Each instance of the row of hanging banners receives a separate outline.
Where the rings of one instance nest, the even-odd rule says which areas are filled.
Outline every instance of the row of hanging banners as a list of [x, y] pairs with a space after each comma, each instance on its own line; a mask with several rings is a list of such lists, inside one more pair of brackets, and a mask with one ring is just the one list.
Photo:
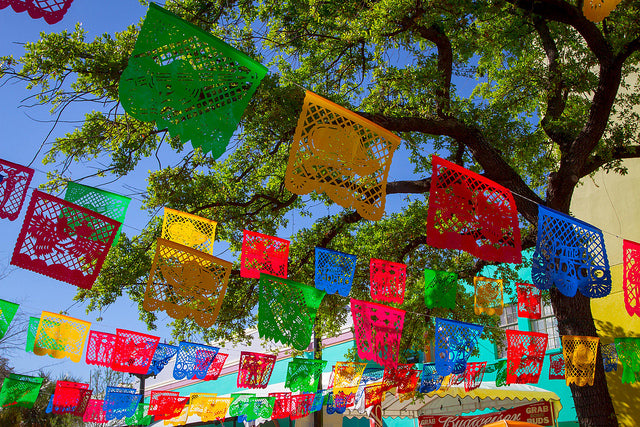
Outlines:
[[[120, 81], [120, 101], [131, 116], [144, 121], [156, 121], [157, 126], [217, 157], [222, 154], [260, 80], [266, 75], [266, 68], [216, 38], [151, 3], [127, 68]], [[311, 92], [307, 91], [285, 174], [285, 187], [296, 194], [321, 191], [344, 208], [354, 208], [364, 219], [379, 220], [384, 212], [385, 189], [391, 158], [401, 140], [389, 131]], [[11, 260], [11, 264], [90, 290], [113, 243], [117, 241], [130, 199], [109, 192], [69, 182], [64, 199], [34, 189]], [[427, 244], [437, 248], [463, 250], [486, 261], [517, 263], [522, 261], [519, 223], [513, 195], [509, 190], [458, 165], [434, 156], [427, 220]], [[240, 264], [241, 277], [259, 279], [258, 329], [260, 336], [304, 351], [309, 345], [316, 312], [326, 292], [349, 296], [357, 257], [325, 248], [315, 248], [315, 288], [287, 279], [289, 241], [245, 229]], [[167, 208], [145, 292], [143, 307], [147, 310], [163, 310], [176, 319], [189, 317], [202, 327], [213, 326], [225, 294], [232, 263], [212, 256], [217, 222]], [[602, 232], [589, 224], [540, 205], [536, 248], [533, 255], [532, 285], [518, 284], [518, 306], [531, 317], [540, 316], [540, 292], [555, 285], [563, 295], [573, 297], [578, 290], [587, 297], [602, 298], [611, 292], [611, 277]], [[387, 260], [370, 259], [371, 302], [350, 299], [359, 357], [396, 370], [405, 311], [381, 303], [403, 304], [407, 265]], [[482, 326], [436, 318], [435, 361], [432, 374], [436, 380], [453, 375], [464, 378], [465, 372], [484, 372], [485, 366], [467, 367], [467, 359], [482, 330]], [[41, 319], [32, 319], [34, 352], [80, 361], [90, 323], [43, 311]], [[86, 357], [108, 343], [117, 343], [107, 365], [121, 370], [120, 357], [144, 374], [160, 346], [157, 338], [128, 331], [122, 336], [91, 331]], [[512, 382], [536, 382], [547, 342], [545, 333], [506, 331]], [[0, 159], [0, 218], [15, 220], [22, 209], [33, 174], [32, 169]], [[598, 337], [562, 337], [567, 383], [591, 384], [598, 347]], [[640, 315], [640, 245], [624, 240], [624, 299], [629, 315]], [[457, 274], [425, 269], [425, 306], [455, 308]], [[475, 312], [498, 316], [503, 308], [502, 280], [475, 277]], [[622, 381], [634, 381], [639, 368], [639, 338], [618, 338], [615, 343], [625, 374]], [[195, 359], [213, 361], [213, 350], [197, 347]], [[188, 369], [175, 377], [188, 378], [195, 375]], [[235, 82], [226, 85], [212, 84], [221, 81]], [[146, 354], [136, 363], [138, 351]], [[190, 93], [202, 94], [192, 100]]]

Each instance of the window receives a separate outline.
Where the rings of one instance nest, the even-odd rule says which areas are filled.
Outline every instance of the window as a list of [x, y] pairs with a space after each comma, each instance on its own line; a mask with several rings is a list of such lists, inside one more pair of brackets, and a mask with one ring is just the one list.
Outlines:
[[558, 330], [557, 321], [553, 312], [552, 306], [548, 303], [542, 302], [541, 319], [531, 321], [531, 327], [534, 332], [546, 333], [548, 336], [547, 350], [561, 348], [561, 342]]
[[[500, 328], [506, 331], [507, 329], [514, 330], [518, 330], [517, 304], [504, 305], [503, 313], [500, 316]], [[496, 347], [496, 358], [498, 359], [507, 358], [507, 348], [506, 335], [502, 345], [498, 344]]]

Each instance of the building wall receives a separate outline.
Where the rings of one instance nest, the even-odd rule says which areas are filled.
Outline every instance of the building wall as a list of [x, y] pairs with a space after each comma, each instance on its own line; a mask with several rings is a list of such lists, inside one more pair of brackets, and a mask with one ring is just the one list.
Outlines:
[[[636, 315], [630, 317], [625, 307], [622, 283], [623, 264], [622, 247], [622, 238], [636, 242], [640, 242], [640, 172], [640, 159], [625, 160], [624, 164], [628, 169], [628, 174], [624, 176], [614, 173], [599, 172], [591, 178], [583, 179], [574, 194], [571, 210], [572, 215], [601, 229], [604, 233], [606, 248], [612, 272], [612, 292], [608, 297], [591, 300], [591, 308], [599, 335], [603, 343], [612, 343], [615, 337], [640, 336], [640, 317]], [[636, 426], [640, 417], [640, 384], [621, 384], [622, 365], [618, 365], [618, 371], [606, 374], [609, 389], [620, 425], [625, 426]]]

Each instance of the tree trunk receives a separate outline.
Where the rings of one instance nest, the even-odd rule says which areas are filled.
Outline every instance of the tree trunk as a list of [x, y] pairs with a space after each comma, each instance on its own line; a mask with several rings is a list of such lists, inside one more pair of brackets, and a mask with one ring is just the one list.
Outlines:
[[[596, 356], [596, 368], [593, 386], [582, 386], [570, 385], [580, 427], [598, 427], [619, 426], [606, 381], [601, 351], [599, 349]], [[550, 289], [551, 302], [556, 316], [560, 335], [591, 336], [598, 336], [590, 308], [590, 299], [584, 296], [578, 291], [574, 297], [567, 297], [563, 295], [555, 287]]]
[[[318, 360], [322, 360], [322, 337], [318, 335], [314, 327], [314, 338], [313, 336], [314, 344], [314, 359]], [[319, 410], [314, 412], [314, 427], [323, 427], [323, 407]], [[320, 375], [317, 390], [320, 391], [323, 389], [322, 375]]]

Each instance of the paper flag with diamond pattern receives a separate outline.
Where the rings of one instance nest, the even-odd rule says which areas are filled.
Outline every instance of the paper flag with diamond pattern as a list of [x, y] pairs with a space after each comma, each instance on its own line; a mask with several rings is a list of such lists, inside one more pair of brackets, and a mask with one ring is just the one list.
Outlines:
[[351, 309], [355, 331], [355, 337], [359, 358], [374, 361], [385, 367], [394, 367], [398, 365], [400, 343], [404, 321], [405, 311], [376, 303], [357, 300], [351, 298]]
[[474, 301], [474, 311], [476, 315], [483, 313], [490, 315], [501, 315], [504, 307], [503, 294], [503, 281], [499, 279], [480, 277], [475, 276], [474, 281], [475, 294]]
[[377, 259], [370, 259], [370, 292], [372, 299], [382, 302], [392, 302], [402, 304], [404, 300], [404, 296], [406, 283], [406, 265], [401, 263]]
[[604, 371], [607, 372], [617, 371], [618, 359], [617, 351], [616, 350], [615, 343], [610, 343], [608, 344], [601, 344], [601, 348], [604, 368]]
[[432, 156], [432, 176], [427, 219], [427, 242], [431, 247], [463, 250], [477, 257], [488, 261], [518, 263], [522, 262], [520, 232], [515, 200], [508, 189], [486, 178], [449, 161]]
[[275, 397], [269, 397], [251, 397], [248, 404], [246, 414], [248, 420], [255, 420], [259, 418], [270, 418], [272, 414], [274, 409]]
[[151, 3], [127, 66], [120, 78], [119, 99], [128, 114], [141, 121], [155, 121], [158, 129], [168, 128], [172, 137], [179, 136], [182, 142], [190, 141], [194, 148], [200, 147], [204, 153], [211, 152], [214, 159], [223, 154], [250, 100], [267, 71], [265, 67], [212, 35]]
[[216, 393], [191, 393], [190, 398], [188, 412], [188, 416], [196, 415], [202, 418], [204, 415], [215, 402], [217, 395]]
[[366, 367], [366, 363], [350, 362], [346, 362], [338, 361], [334, 367], [333, 386], [333, 392], [336, 393], [344, 392], [346, 394], [355, 393], [357, 389], [363, 374]]
[[285, 383], [285, 387], [295, 392], [315, 392], [318, 388], [318, 383], [321, 377], [323, 370], [328, 361], [322, 360], [299, 358], [294, 358], [288, 363], [287, 374]]
[[179, 349], [177, 355], [173, 373], [174, 379], [179, 380], [184, 378], [191, 379], [205, 379], [210, 365], [218, 353], [219, 348], [185, 341], [179, 342]]
[[640, 338], [636, 337], [625, 337], [621, 338], [615, 338], [615, 344], [619, 360], [622, 366], [622, 383], [632, 383], [640, 381]]
[[251, 398], [256, 396], [254, 393], [231, 393], [231, 402], [228, 410], [230, 417], [237, 416], [239, 417], [245, 415]]
[[640, 244], [627, 240], [623, 240], [623, 254], [624, 259], [623, 268], [623, 285], [625, 305], [627, 311], [630, 316], [636, 315], [640, 317]]
[[40, 322], [40, 318], [30, 317], [27, 332], [27, 336], [25, 348], [25, 352], [33, 352], [36, 335]]
[[427, 308], [434, 308], [438, 307], [454, 309], [457, 290], [457, 284], [458, 276], [456, 273], [426, 269], [424, 270], [425, 282], [425, 304]]
[[506, 330], [507, 344], [507, 375], [506, 380], [507, 384], [514, 384], [537, 383], [539, 378], [547, 346], [548, 339], [547, 334], [542, 333], [511, 330]]
[[328, 402], [326, 408], [326, 412], [330, 415], [334, 413], [342, 414], [346, 411], [348, 402], [348, 397], [345, 393], [341, 392], [336, 394], [330, 392], [328, 396]]
[[115, 349], [117, 336], [114, 334], [95, 331], [91, 330], [89, 333], [87, 348], [85, 354], [85, 363], [101, 366], [110, 367], [112, 362]]
[[159, 337], [154, 336], [138, 332], [120, 329], [116, 329], [116, 345], [111, 365], [111, 369], [115, 371], [126, 372], [134, 374], [145, 374], [147, 373], [160, 339]]
[[564, 356], [562, 352], [558, 353], [548, 355], [550, 360], [549, 377], [550, 380], [561, 379], [565, 379], [565, 365]]
[[315, 393], [307, 393], [309, 394], [292, 395], [292, 409], [290, 417], [291, 420], [299, 419], [309, 415], [311, 407], [313, 404], [315, 397]]
[[88, 403], [82, 419], [83, 423], [90, 423], [103, 424], [107, 423], [106, 414], [103, 408], [103, 400], [94, 399], [90, 399]]
[[518, 317], [533, 319], [541, 319], [541, 291], [533, 285], [524, 283], [517, 283], [518, 313]]
[[149, 403], [140, 403], [134, 415], [130, 417], [125, 418], [125, 425], [145, 426], [150, 425], [153, 420], [153, 416], [148, 414]]
[[600, 298], [608, 295], [611, 290], [611, 276], [602, 231], [591, 225], [577, 219], [543, 206], [539, 206], [537, 243], [532, 259], [532, 281], [540, 289], [548, 289], [555, 285], [562, 294], [569, 297], [573, 297], [578, 289], [584, 295], [591, 298]]
[[276, 355], [249, 352], [243, 351], [241, 355], [237, 380], [237, 386], [244, 388], [266, 388], [272, 373], [276, 359]]
[[148, 375], [157, 376], [162, 370], [170, 360], [171, 358], [177, 354], [178, 350], [178, 346], [171, 345], [162, 343], [158, 343], [157, 347], [147, 373]]
[[323, 298], [326, 293], [313, 287], [304, 285], [290, 280], [280, 278], [263, 273], [260, 278], [259, 289], [258, 329], [260, 337], [277, 341], [301, 351], [306, 349], [311, 342], [312, 330], [317, 311]]
[[34, 343], [34, 354], [41, 356], [49, 354], [51, 357], [58, 358], [68, 357], [74, 362], [78, 363], [81, 359], [84, 346], [91, 323], [64, 315], [43, 311], [41, 316]]
[[261, 273], [276, 276], [282, 278], [287, 278], [288, 259], [290, 242], [284, 239], [247, 230], [244, 230], [241, 257], [240, 273], [241, 277], [259, 279]]
[[137, 393], [136, 389], [124, 387], [107, 386], [104, 401], [104, 408], [107, 420], [120, 419], [124, 417], [132, 417], [138, 408], [143, 396]]
[[4, 336], [8, 329], [10, 324], [14, 317], [20, 304], [18, 304], [0, 299], [0, 338], [4, 337]]
[[421, 393], [429, 393], [438, 390], [440, 387], [444, 378], [438, 374], [434, 363], [426, 363], [423, 365], [423, 369], [420, 382], [419, 391]]
[[67, 413], [78, 417], [82, 417], [88, 405], [92, 392], [89, 388], [88, 384], [65, 381], [57, 381], [54, 394], [51, 401], [51, 413], [58, 414], [63, 414]]
[[366, 398], [365, 393], [368, 386], [375, 383], [382, 385], [384, 374], [385, 368], [366, 368], [363, 374], [358, 387], [357, 391], [355, 395], [355, 409], [364, 414], [366, 409], [365, 404]]
[[216, 221], [211, 220], [187, 213], [171, 209], [165, 207], [163, 221], [161, 238], [167, 240], [189, 247], [208, 254], [213, 255], [213, 248], [217, 223]]
[[291, 397], [292, 393], [288, 392], [283, 392], [279, 393], [278, 392], [274, 393], [269, 393], [269, 397], [275, 398], [273, 410], [271, 415], [271, 419], [277, 419], [288, 418], [291, 412]]
[[465, 371], [467, 360], [477, 345], [478, 339], [483, 330], [483, 326], [479, 325], [451, 320], [436, 318], [436, 325], [434, 349], [435, 355], [435, 364], [438, 374], [444, 377], [450, 374], [460, 374]]
[[[119, 222], [123, 224], [131, 198], [127, 197], [99, 189], [72, 182], [68, 182], [64, 200], [93, 211]], [[120, 225], [113, 241], [114, 246], [118, 242], [122, 227]]]
[[[33, 169], [0, 159], [0, 175], [2, 178], [0, 181], [0, 219], [7, 219], [12, 221], [18, 218], [27, 193], [28, 188], [34, 173]], [[2, 4], [3, 0], [0, 0], [0, 9], [2, 9]], [[15, 5], [17, 2], [26, 0], [15, 0]]]
[[218, 352], [208, 368], [206, 375], [204, 379], [205, 381], [216, 380], [219, 376], [226, 360], [229, 355], [227, 354]]
[[39, 394], [43, 382], [43, 378], [11, 373], [4, 379], [0, 393], [0, 407], [14, 406], [23, 407], [30, 409], [32, 408]]
[[203, 414], [201, 418], [203, 422], [220, 421], [224, 420], [227, 416], [227, 412], [229, 411], [231, 401], [231, 397], [216, 397], [214, 401], [208, 406], [207, 411]]
[[579, 386], [593, 385], [595, 375], [595, 371], [599, 341], [599, 337], [579, 336], [570, 336], [566, 335], [562, 337], [562, 345], [565, 364], [565, 377], [567, 386], [573, 383]]
[[375, 221], [381, 219], [384, 213], [386, 194], [386, 183], [393, 154], [400, 142], [400, 138], [376, 124], [338, 105], [311, 92], [307, 91], [295, 134], [285, 175], [285, 185], [288, 190], [296, 194], [302, 195], [314, 191], [323, 192], [334, 202], [347, 209], [355, 209], [363, 218]]
[[179, 319], [190, 317], [201, 327], [211, 327], [217, 318], [226, 291], [232, 264], [229, 262], [188, 247], [163, 239], [158, 239], [154, 261], [148, 279], [144, 297], [143, 308], [148, 311], [163, 310], [172, 318]]
[[74, 0], [0, 0], [0, 10], [10, 5], [11, 5], [15, 12], [21, 13], [22, 12], [27, 11], [30, 17], [34, 19], [43, 18], [47, 23], [51, 25], [61, 21]]
[[11, 264], [86, 289], [90, 289], [98, 275], [120, 225], [117, 221], [37, 190], [34, 190], [11, 260]]
[[464, 387], [466, 393], [481, 386], [484, 375], [487, 363], [486, 361], [482, 362], [475, 362], [467, 363], [464, 379]]
[[344, 297], [348, 296], [354, 279], [356, 263], [356, 256], [324, 248], [315, 247], [315, 288], [323, 290], [330, 294], [336, 293]]

